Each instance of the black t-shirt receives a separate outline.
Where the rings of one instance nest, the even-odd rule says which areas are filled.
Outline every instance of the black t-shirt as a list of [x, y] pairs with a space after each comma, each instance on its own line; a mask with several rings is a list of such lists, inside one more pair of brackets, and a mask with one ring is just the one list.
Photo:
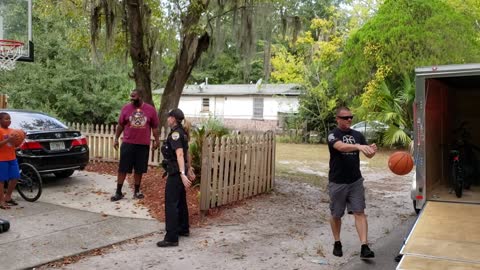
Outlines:
[[350, 129], [347, 131], [343, 131], [338, 128], [336, 128], [330, 132], [328, 136], [328, 143], [330, 155], [329, 169], [329, 181], [340, 184], [350, 184], [362, 178], [360, 170], [360, 164], [359, 151], [347, 152], [340, 152], [332, 146], [338, 141], [349, 144], [356, 144], [367, 145], [366, 139], [364, 137], [360, 132]]

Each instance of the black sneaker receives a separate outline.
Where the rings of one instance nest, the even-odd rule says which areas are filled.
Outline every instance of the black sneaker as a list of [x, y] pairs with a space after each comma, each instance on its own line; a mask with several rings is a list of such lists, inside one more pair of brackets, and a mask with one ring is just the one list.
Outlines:
[[116, 194], [112, 196], [111, 199], [112, 203], [114, 201], [117, 201], [123, 198], [124, 197], [123, 194], [119, 193], [114, 193]]
[[157, 246], [160, 247], [171, 247], [178, 246], [178, 241], [176, 242], [170, 242], [165, 240], [161, 240], [163, 241], [157, 242]]
[[136, 192], [138, 193], [134, 193], [133, 198], [134, 199], [143, 199], [144, 197], [144, 195], [140, 192]]
[[394, 258], [395, 262], [400, 262], [403, 256], [402, 254], [399, 254]]
[[360, 256], [362, 258], [374, 258], [375, 256], [373, 251], [371, 250], [370, 249], [367, 244], [363, 244], [361, 247], [361, 251]]
[[336, 241], [334, 244], [333, 255], [340, 257], [342, 257], [343, 256], [342, 245], [340, 241]]

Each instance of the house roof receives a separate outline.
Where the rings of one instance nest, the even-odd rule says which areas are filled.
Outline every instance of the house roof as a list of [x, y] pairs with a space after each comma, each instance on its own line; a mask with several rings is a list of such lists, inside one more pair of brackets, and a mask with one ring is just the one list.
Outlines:
[[[260, 84], [259, 87], [255, 84], [232, 84], [206, 85], [203, 84], [199, 85], [186, 85], [182, 93], [183, 96], [248, 96], [252, 95], [265, 96], [279, 95], [292, 96], [299, 96], [302, 90], [301, 86], [297, 84]], [[163, 88], [152, 91], [153, 94], [163, 94], [164, 88]]]

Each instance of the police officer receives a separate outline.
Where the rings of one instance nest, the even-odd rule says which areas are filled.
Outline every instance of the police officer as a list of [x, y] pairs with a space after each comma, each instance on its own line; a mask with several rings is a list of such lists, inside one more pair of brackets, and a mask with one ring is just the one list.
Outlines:
[[161, 149], [164, 159], [162, 163], [167, 173], [167, 179], [165, 191], [165, 211], [166, 233], [164, 240], [157, 243], [157, 247], [163, 247], [178, 246], [178, 240], [179, 236], [189, 236], [189, 230], [188, 209], [186, 199], [186, 188], [190, 187], [191, 182], [185, 173], [189, 172], [188, 167], [188, 135], [181, 123], [184, 119], [184, 114], [179, 108], [169, 111], [167, 121], [171, 130], [166, 140]]

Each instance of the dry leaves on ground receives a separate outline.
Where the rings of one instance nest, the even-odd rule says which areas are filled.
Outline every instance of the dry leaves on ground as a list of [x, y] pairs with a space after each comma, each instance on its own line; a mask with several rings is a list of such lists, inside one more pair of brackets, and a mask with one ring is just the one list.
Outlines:
[[[138, 201], [138, 204], [142, 204], [149, 209], [150, 214], [155, 218], [161, 221], [165, 221], [165, 215], [164, 211], [165, 205], [165, 181], [160, 178], [163, 173], [163, 169], [156, 167], [149, 167], [148, 172], [143, 175], [141, 186], [142, 193], [146, 196], [143, 200]], [[194, 226], [198, 226], [200, 223], [199, 198], [199, 186], [187, 189], [187, 202], [189, 210], [190, 225]], [[117, 163], [103, 162], [90, 162], [86, 168], [87, 171], [94, 172], [101, 174], [117, 175], [118, 165]], [[130, 174], [127, 178], [129, 185], [133, 190], [133, 178]]]

